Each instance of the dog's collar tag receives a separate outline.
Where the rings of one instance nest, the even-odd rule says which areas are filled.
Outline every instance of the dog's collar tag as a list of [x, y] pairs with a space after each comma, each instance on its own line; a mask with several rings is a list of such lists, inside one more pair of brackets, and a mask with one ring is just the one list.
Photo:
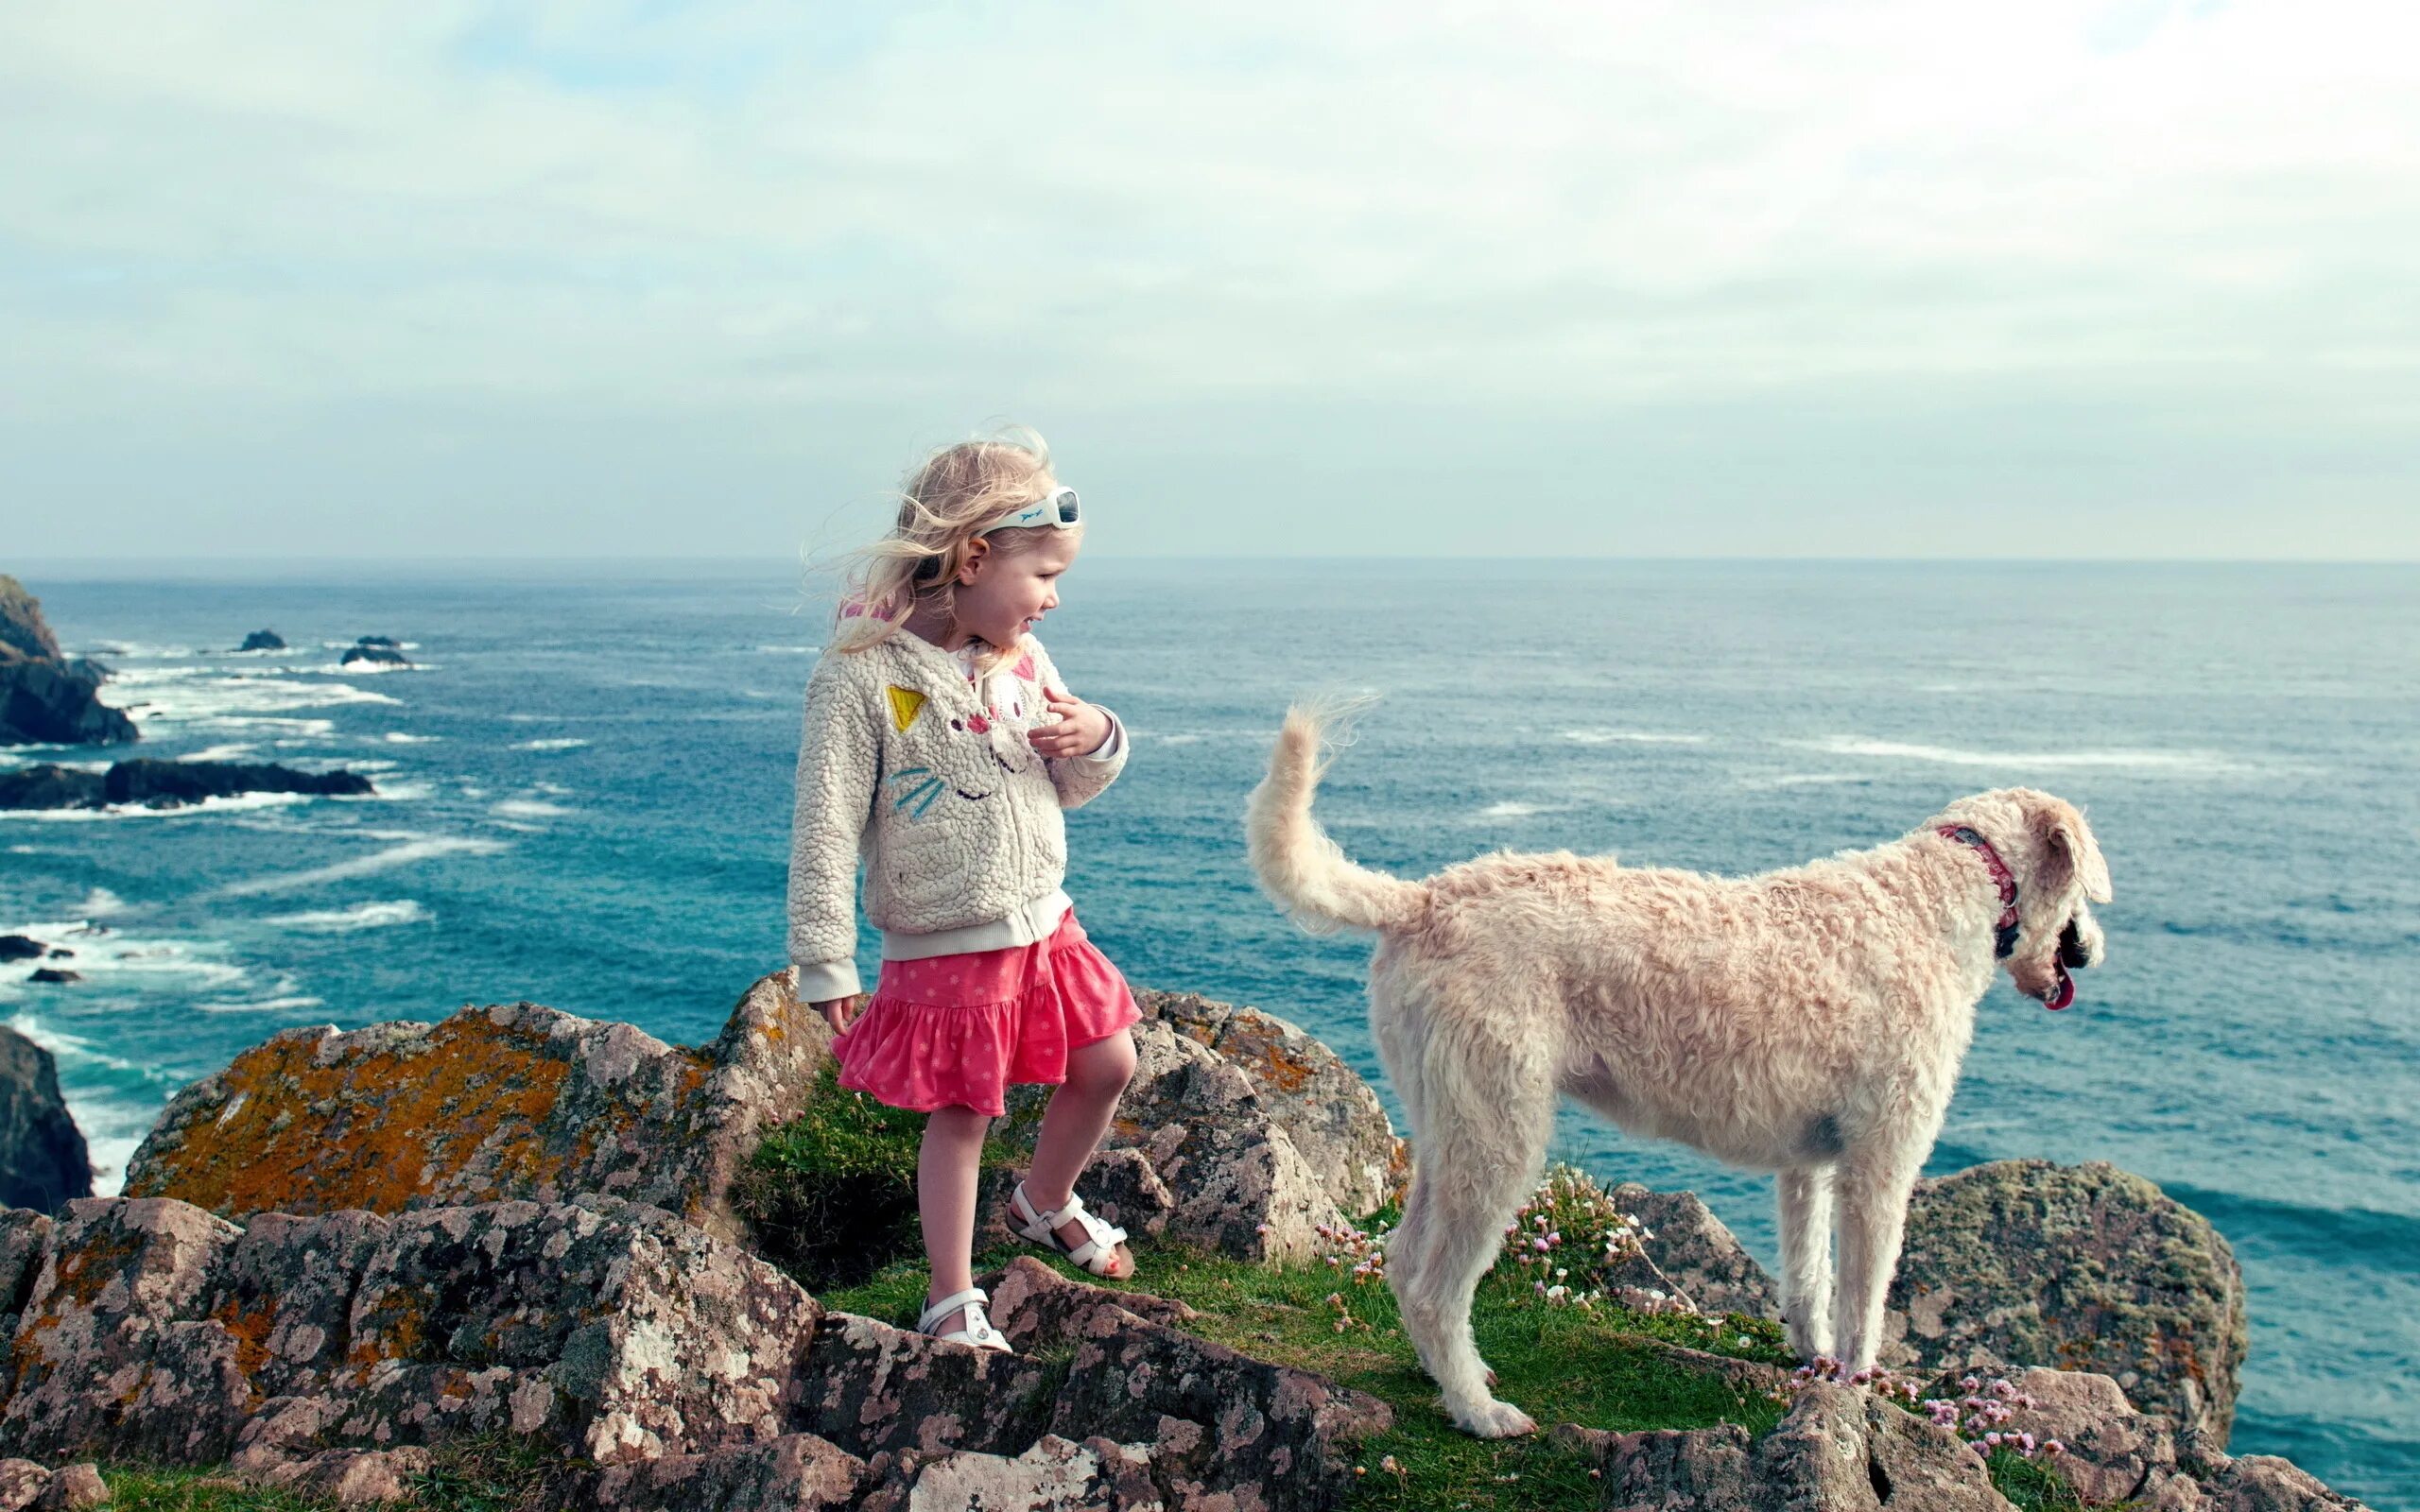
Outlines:
[[1996, 885], [2003, 908], [1995, 927], [1996, 958], [2005, 959], [2012, 954], [2018, 935], [2017, 886], [2013, 873], [1987, 839], [1970, 827], [1946, 825], [1939, 828], [1938, 833], [1945, 837], [1973, 847], [1988, 868]]

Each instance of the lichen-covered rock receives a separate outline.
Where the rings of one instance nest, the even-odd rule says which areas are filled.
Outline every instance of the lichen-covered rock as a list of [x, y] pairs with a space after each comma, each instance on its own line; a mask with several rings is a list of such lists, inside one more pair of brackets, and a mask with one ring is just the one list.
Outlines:
[[47, 1468], [26, 1458], [0, 1458], [0, 1512], [23, 1512], [35, 1504], [51, 1480], [53, 1472]]
[[[1265, 1362], [1146, 1318], [1115, 1302], [1119, 1294], [1103, 1290], [1090, 1307], [1046, 1303], [1048, 1290], [1035, 1280], [1023, 1297], [1012, 1294], [995, 1314], [1033, 1348], [1074, 1347], [1066, 1380], [1054, 1401], [1049, 1430], [1064, 1438], [1098, 1435], [1119, 1444], [1153, 1444], [1154, 1468], [1174, 1507], [1230, 1507], [1238, 1512], [1279, 1512], [1332, 1506], [1351, 1486], [1352, 1447], [1392, 1425], [1392, 1412], [1384, 1402], [1307, 1372]], [[1050, 1331], [1024, 1312], [1037, 1303], [1047, 1307]]]
[[2224, 1445], [2248, 1342], [2242, 1278], [2229, 1246], [2207, 1221], [2162, 1194], [2153, 1183], [2099, 1161], [2072, 1167], [2028, 1160], [1996, 1162], [1918, 1185], [1910, 1203], [1905, 1248], [1892, 1287], [1884, 1363], [1931, 1371], [2039, 1366], [2108, 1374], [2134, 1402]]
[[[2172, 1427], [2166, 1418], [2136, 1413], [2116, 1382], [2105, 1375], [2034, 1367], [2014, 1378], [2011, 1384], [2031, 1404], [2017, 1407], [2006, 1430], [2032, 1434], [2037, 1442], [2058, 1441], [2064, 1452], [2040, 1461], [2088, 1503], [2102, 1504], [2134, 1500], [2178, 1470]], [[1955, 1384], [1942, 1382], [1932, 1389], [1935, 1396], [1947, 1396]]]
[[599, 1512], [815, 1512], [857, 1506], [857, 1494], [867, 1476], [865, 1462], [812, 1434], [789, 1433], [761, 1443], [692, 1455], [671, 1455], [611, 1467], [598, 1475], [589, 1493]]
[[[1139, 1149], [1174, 1201], [1163, 1231], [1167, 1237], [1242, 1260], [1308, 1260], [1318, 1249], [1318, 1228], [1345, 1222], [1326, 1182], [1301, 1152], [1275, 1112], [1281, 1094], [1264, 1091], [1239, 1065], [1158, 1019], [1146, 1019], [1134, 1027], [1139, 1069], [1120, 1100], [1103, 1147]], [[1047, 1099], [1048, 1088], [1012, 1088], [1000, 1135], [1010, 1145], [1029, 1147]]]
[[347, 1505], [386, 1504], [411, 1499], [414, 1480], [431, 1469], [435, 1458], [426, 1448], [407, 1447], [394, 1450], [333, 1450], [279, 1465], [257, 1479]]
[[232, 1225], [181, 1202], [88, 1198], [70, 1201], [50, 1237], [12, 1341], [14, 1393], [0, 1417], [0, 1447], [30, 1458], [54, 1459], [80, 1452], [188, 1463], [224, 1458], [256, 1398], [238, 1366], [237, 1340], [208, 1314], [214, 1270], [240, 1232]]
[[112, 1498], [95, 1464], [84, 1462], [64, 1467], [54, 1472], [33, 1503], [38, 1512], [78, 1512], [110, 1504]]
[[15, 1393], [0, 1418], [0, 1448], [36, 1456], [95, 1452], [187, 1465], [227, 1459], [254, 1478], [368, 1494], [403, 1462], [329, 1459], [333, 1452], [405, 1449], [493, 1431], [543, 1437], [598, 1464], [748, 1445], [787, 1431], [821, 1307], [769, 1264], [663, 1211], [590, 1194], [572, 1204], [503, 1203], [418, 1211], [391, 1220], [354, 1211], [306, 1218], [266, 1214], [245, 1232], [192, 1206], [165, 1199], [85, 1199], [72, 1204], [52, 1236], [15, 1339]]
[[838, 1313], [826, 1315], [817, 1332], [796, 1420], [799, 1426], [862, 1456], [908, 1448], [929, 1455], [955, 1450], [1013, 1453], [1034, 1440], [1049, 1418], [1053, 1382], [1041, 1363], [1023, 1355], [949, 1344], [868, 1317]]
[[385, 1213], [514, 1199], [549, 1203], [592, 1191], [666, 1208], [728, 1239], [741, 1235], [727, 1193], [766, 1129], [798, 1115], [829, 1052], [829, 1027], [796, 1002], [787, 971], [754, 984], [713, 1043], [677, 1050], [628, 1024], [590, 1022], [528, 1003], [468, 1008], [439, 1023], [387, 1022], [342, 1034], [330, 1027], [288, 1030], [242, 1054], [225, 1070], [187, 1089], [172, 1101], [128, 1167], [128, 1195], [173, 1196], [237, 1220], [268, 1211], [311, 1214], [355, 1208]]
[[1080, 1443], [1047, 1434], [1015, 1456], [968, 1452], [956, 1452], [916, 1465], [910, 1485], [865, 1503], [871, 1512], [1173, 1512], [1163, 1488], [1152, 1480], [1150, 1452], [1145, 1445], [1120, 1445], [1098, 1435]]
[[13, 1338], [24, 1305], [41, 1271], [44, 1253], [56, 1223], [49, 1215], [23, 1209], [0, 1210], [0, 1338]]
[[1647, 1231], [1641, 1242], [1645, 1253], [1662, 1274], [1703, 1314], [1737, 1314], [1778, 1319], [1781, 1315], [1778, 1286], [1728, 1228], [1693, 1192], [1657, 1193], [1638, 1183], [1622, 1183], [1608, 1194], [1617, 1210], [1639, 1219]]
[[1754, 1444], [1738, 1426], [1605, 1435], [1600, 1444], [1603, 1506], [1611, 1512], [1780, 1512], [1809, 1507], [1840, 1512], [2012, 1512], [2011, 1504], [1993, 1487], [1980, 1457], [1952, 1435], [1859, 1389], [1821, 1383], [1806, 1387], [1774, 1431]]
[[1254, 1007], [1231, 1005], [1194, 994], [1147, 990], [1135, 994], [1141, 1011], [1213, 1050], [1243, 1072], [1261, 1093], [1270, 1119], [1288, 1135], [1298, 1152], [1322, 1177], [1330, 1198], [1347, 1217], [1365, 1217], [1397, 1193], [1409, 1172], [1408, 1148], [1395, 1134], [1374, 1090], [1324, 1043], [1289, 1022]]

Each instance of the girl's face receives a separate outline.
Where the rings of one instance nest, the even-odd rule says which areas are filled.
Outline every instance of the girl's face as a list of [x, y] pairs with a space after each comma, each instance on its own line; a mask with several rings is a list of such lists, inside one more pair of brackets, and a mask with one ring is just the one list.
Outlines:
[[952, 613], [958, 627], [1000, 650], [1013, 646], [1049, 610], [1059, 606], [1057, 581], [1075, 560], [1081, 543], [1076, 531], [1054, 530], [1037, 545], [1011, 554], [987, 547], [961, 568]]

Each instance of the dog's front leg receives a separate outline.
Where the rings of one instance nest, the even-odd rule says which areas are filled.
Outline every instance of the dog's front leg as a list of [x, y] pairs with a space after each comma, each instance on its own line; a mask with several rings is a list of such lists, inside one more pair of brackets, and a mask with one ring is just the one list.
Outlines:
[[1832, 1170], [1826, 1165], [1780, 1172], [1777, 1180], [1783, 1266], [1783, 1308], [1790, 1349], [1805, 1361], [1830, 1355], [1833, 1348]]
[[1840, 1332], [1842, 1372], [1853, 1373], [1873, 1365], [1878, 1349], [1886, 1295], [1900, 1253], [1908, 1201], [1923, 1152], [1895, 1149], [1852, 1150], [1838, 1166], [1841, 1251], [1838, 1298], [1835, 1314]]

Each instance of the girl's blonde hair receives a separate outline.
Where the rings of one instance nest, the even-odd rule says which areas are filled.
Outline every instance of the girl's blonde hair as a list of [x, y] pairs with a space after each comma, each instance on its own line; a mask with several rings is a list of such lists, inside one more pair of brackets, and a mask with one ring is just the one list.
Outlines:
[[[844, 653], [862, 652], [891, 639], [918, 608], [953, 609], [958, 576], [984, 525], [1046, 496], [1056, 485], [1046, 446], [1037, 433], [1019, 427], [992, 438], [960, 442], [931, 453], [904, 481], [893, 532], [856, 553], [841, 598], [831, 648]], [[1054, 525], [1002, 529], [985, 537], [994, 554], [1015, 555], [1060, 532]], [[992, 647], [996, 655], [1012, 648]]]

